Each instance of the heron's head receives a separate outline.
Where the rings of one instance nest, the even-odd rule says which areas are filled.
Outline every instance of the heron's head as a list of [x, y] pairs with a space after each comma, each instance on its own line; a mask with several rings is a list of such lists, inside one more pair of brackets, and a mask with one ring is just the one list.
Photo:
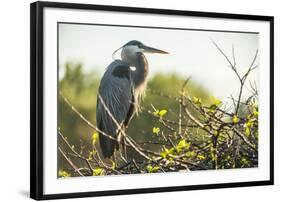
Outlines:
[[[122, 60], [124, 60], [128, 62], [135, 60], [138, 53], [153, 53], [164, 54], [168, 54], [168, 52], [158, 49], [145, 45], [139, 41], [135, 40], [131, 40], [133, 41], [130, 41], [121, 47], [120, 49], [122, 49], [121, 56]], [[114, 52], [115, 53], [117, 50]]]
[[168, 54], [168, 52], [158, 49], [148, 46], [145, 45], [139, 41], [135, 40], [133, 40], [127, 43], [122, 47], [122, 51], [129, 51], [134, 53], [138, 52], [147, 53], [155, 53], [164, 54]]

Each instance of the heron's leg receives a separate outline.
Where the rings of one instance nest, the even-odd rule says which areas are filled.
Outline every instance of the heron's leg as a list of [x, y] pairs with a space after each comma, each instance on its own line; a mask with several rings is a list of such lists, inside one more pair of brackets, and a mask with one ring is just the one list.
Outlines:
[[123, 153], [124, 151], [124, 156], [126, 160], [128, 159], [127, 152], [126, 142], [126, 138], [123, 138], [123, 151], [124, 149]]
[[124, 126], [124, 122], [123, 120], [117, 130], [117, 134], [118, 134], [117, 136], [118, 144], [120, 144], [121, 149], [119, 151], [120, 159], [124, 161], [126, 164], [127, 162], [127, 157], [126, 144], [124, 134], [125, 136], [124, 132], [126, 128], [125, 124]]
[[127, 160], [127, 153], [126, 144], [126, 140], [125, 140], [126, 138], [122, 136], [120, 139], [121, 141], [120, 140], [121, 144], [121, 149], [119, 150], [121, 161], [122, 159], [125, 163], [129, 162]]
[[118, 166], [117, 157], [116, 151], [114, 151], [114, 153], [112, 157], [112, 161], [115, 163], [116, 167]]

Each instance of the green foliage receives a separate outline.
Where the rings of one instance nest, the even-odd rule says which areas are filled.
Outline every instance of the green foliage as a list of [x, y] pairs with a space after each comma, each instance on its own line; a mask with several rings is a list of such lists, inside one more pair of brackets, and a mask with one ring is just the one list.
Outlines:
[[162, 118], [168, 111], [164, 109], [160, 110], [155, 110], [153, 113], [154, 116]]
[[153, 131], [152, 129], [153, 134], [158, 135], [160, 131], [160, 128], [158, 127], [153, 127]]
[[214, 105], [218, 107], [219, 106], [222, 104], [222, 101], [213, 96], [210, 98], [212, 98]]
[[104, 169], [97, 167], [93, 169], [93, 176], [99, 176], [104, 175]]
[[188, 158], [194, 157], [195, 156], [195, 152], [193, 151], [190, 151], [186, 152], [185, 156]]
[[71, 177], [71, 174], [69, 173], [65, 170], [59, 169], [58, 176], [61, 178]]
[[184, 150], [188, 150], [189, 149], [191, 144], [186, 142], [186, 141], [187, 140], [184, 139], [180, 140], [176, 147], [176, 150], [178, 153]]
[[232, 119], [233, 123], [236, 124], [239, 122], [239, 119], [235, 114]]
[[194, 96], [193, 99], [194, 103], [197, 105], [202, 105], [202, 99], [198, 98]]
[[93, 145], [96, 144], [96, 143], [99, 138], [99, 134], [96, 132], [94, 132], [92, 136], [92, 143]]
[[204, 160], [205, 158], [205, 156], [203, 155], [197, 155], [197, 158], [201, 160]]
[[116, 170], [116, 163], [115, 162], [111, 160], [112, 165], [111, 166], [110, 168], [114, 170], [115, 168]]
[[147, 168], [147, 172], [149, 173], [158, 172], [160, 168], [161, 167], [157, 166], [148, 165]]

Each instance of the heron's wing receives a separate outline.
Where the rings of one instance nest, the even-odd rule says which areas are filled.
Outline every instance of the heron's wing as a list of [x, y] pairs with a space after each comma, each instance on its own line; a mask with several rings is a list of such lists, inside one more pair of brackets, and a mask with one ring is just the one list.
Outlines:
[[[119, 125], [125, 125], [129, 120], [128, 116], [132, 116], [134, 110], [132, 101], [134, 101], [133, 90], [133, 85], [131, 81], [130, 74], [129, 66], [121, 61], [117, 60], [110, 64], [101, 81], [99, 89], [99, 94], [103, 100], [106, 106], [112, 115]], [[112, 117], [109, 114], [102, 103], [98, 97], [96, 115], [97, 124], [98, 128], [107, 134], [117, 139], [118, 128]], [[119, 149], [117, 142], [100, 134], [100, 143], [102, 152], [104, 157], [110, 157], [113, 153], [115, 148]]]

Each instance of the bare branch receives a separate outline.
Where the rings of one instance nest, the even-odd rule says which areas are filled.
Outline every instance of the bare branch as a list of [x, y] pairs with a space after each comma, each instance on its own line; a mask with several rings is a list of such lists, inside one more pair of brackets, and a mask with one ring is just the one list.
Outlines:
[[58, 147], [58, 149], [59, 151], [69, 164], [75, 171], [76, 172], [81, 176], [84, 176], [80, 171], [74, 164], [71, 160], [71, 159], [67, 157], [65, 153], [62, 151], [60, 147]]

